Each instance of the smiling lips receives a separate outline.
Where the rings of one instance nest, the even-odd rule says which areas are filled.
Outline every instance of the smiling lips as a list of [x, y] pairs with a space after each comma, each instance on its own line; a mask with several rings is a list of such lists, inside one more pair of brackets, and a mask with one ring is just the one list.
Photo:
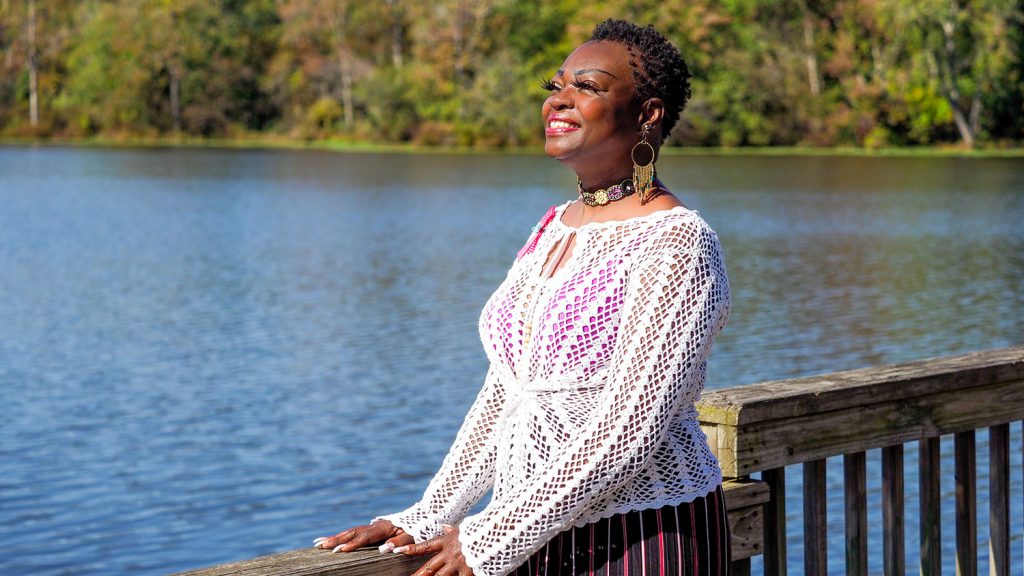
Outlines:
[[557, 116], [550, 116], [547, 121], [545, 132], [546, 135], [559, 135], [574, 132], [580, 130], [580, 125], [563, 117]]

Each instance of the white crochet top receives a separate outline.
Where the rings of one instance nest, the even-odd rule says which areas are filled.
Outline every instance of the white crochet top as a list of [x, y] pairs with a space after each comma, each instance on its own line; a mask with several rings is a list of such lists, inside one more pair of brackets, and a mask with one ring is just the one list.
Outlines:
[[[381, 517], [404, 529], [419, 542], [443, 533], [440, 524], [459, 525], [461, 548], [475, 576], [500, 576], [510, 572], [562, 530], [621, 513], [689, 502], [712, 491], [722, 480], [721, 471], [698, 424], [695, 404], [703, 387], [712, 340], [727, 321], [730, 305], [729, 287], [718, 237], [697, 213], [681, 206], [622, 221], [591, 223], [574, 229], [560, 221], [568, 202], [548, 210], [502, 282], [484, 306], [478, 327], [490, 364], [484, 383], [442, 464], [419, 502], [402, 512]], [[576, 242], [563, 267], [548, 279], [541, 274], [549, 254], [574, 233]], [[469, 509], [493, 486], [492, 500], [480, 513], [465, 517]]]

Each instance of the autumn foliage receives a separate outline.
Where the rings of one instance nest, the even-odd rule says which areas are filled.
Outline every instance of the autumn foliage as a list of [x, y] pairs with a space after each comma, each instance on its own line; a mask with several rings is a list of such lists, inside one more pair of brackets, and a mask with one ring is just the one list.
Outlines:
[[684, 0], [579, 2], [558, 0], [67, 0], [0, 0], [0, 134], [11, 136], [273, 137], [478, 146], [511, 146], [538, 143], [542, 137], [539, 109], [545, 94], [539, 85], [600, 20], [614, 16], [654, 24], [680, 48], [693, 74], [693, 98], [669, 143], [699, 146], [799, 145], [880, 147], [917, 145], [1012, 146], [1024, 141], [1024, 0]]

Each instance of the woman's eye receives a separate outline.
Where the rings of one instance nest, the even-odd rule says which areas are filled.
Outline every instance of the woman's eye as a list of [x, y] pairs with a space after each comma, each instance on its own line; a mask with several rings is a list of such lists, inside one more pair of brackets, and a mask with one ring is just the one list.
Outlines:
[[542, 88], [547, 91], [556, 92], [561, 90], [561, 87], [553, 82], [548, 80], [544, 80], [540, 83]]
[[596, 92], [597, 88], [591, 84], [583, 82], [575, 81], [571, 83], [577, 90], [591, 92]]

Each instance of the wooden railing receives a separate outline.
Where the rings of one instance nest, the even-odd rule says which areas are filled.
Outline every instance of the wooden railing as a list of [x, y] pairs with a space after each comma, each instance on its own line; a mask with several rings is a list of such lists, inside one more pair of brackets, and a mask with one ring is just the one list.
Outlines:
[[[374, 548], [343, 554], [333, 554], [329, 551], [308, 548], [182, 573], [191, 576], [323, 576], [331, 575], [344, 576], [408, 576], [427, 559], [391, 554], [381, 554]], [[763, 552], [763, 510], [769, 499], [767, 484], [761, 481], [746, 479], [731, 479], [724, 483], [728, 515], [733, 537], [732, 546], [733, 558], [740, 563]]]
[[[750, 558], [763, 553], [764, 574], [782, 576], [787, 573], [785, 466], [803, 465], [804, 575], [827, 575], [826, 457], [843, 455], [844, 478], [846, 574], [868, 574], [866, 451], [880, 448], [883, 528], [883, 565], [885, 575], [905, 575], [904, 524], [904, 443], [919, 442], [921, 533], [920, 574], [942, 575], [941, 552], [939, 437], [955, 434], [956, 529], [957, 575], [977, 575], [976, 520], [975, 429], [989, 430], [989, 574], [1009, 575], [1009, 449], [1009, 424], [1024, 419], [1024, 346], [1007, 349], [709, 391], [699, 406], [701, 423], [723, 469], [733, 544], [734, 574], [742, 576], [751, 572]], [[191, 576], [300, 576], [407, 576], [423, 561], [369, 550], [340, 555], [309, 548], [188, 572]], [[750, 478], [760, 472], [761, 480]]]
[[846, 574], [867, 575], [866, 450], [881, 449], [882, 563], [885, 575], [905, 575], [904, 524], [904, 443], [918, 442], [920, 491], [920, 575], [948, 574], [941, 566], [940, 476], [939, 445], [941, 435], [954, 434], [955, 450], [956, 575], [976, 575], [978, 570], [976, 511], [975, 430], [989, 430], [989, 574], [1008, 575], [1010, 554], [1009, 452], [1010, 423], [1024, 419], [1024, 346], [890, 366], [862, 369], [715, 391], [705, 395], [700, 410], [702, 424], [720, 460], [725, 475], [741, 479], [758, 472], [770, 488], [771, 498], [765, 509], [765, 575], [786, 575], [786, 465], [803, 465], [804, 575], [827, 575], [826, 484], [826, 457], [843, 455]]

